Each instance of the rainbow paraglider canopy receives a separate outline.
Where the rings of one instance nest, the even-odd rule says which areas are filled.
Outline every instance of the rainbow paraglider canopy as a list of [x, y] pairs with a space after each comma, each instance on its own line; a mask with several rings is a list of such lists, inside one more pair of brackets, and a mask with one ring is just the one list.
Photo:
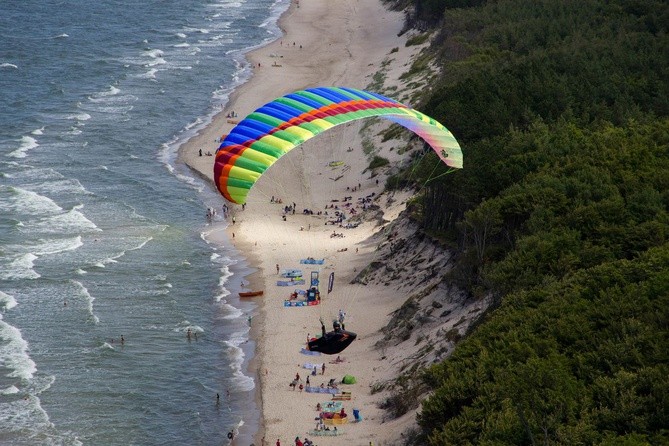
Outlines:
[[377, 116], [397, 123], [417, 134], [429, 144], [444, 163], [455, 168], [462, 168], [462, 154], [459, 144], [448, 129], [435, 120], [394, 100], [372, 92], [342, 87], [323, 87], [298, 91], [276, 99], [260, 107], [236, 125], [224, 139], [216, 153], [214, 168], [214, 179], [221, 194], [229, 201], [240, 204], [245, 203], [248, 192], [261, 175], [282, 156], [305, 141], [334, 126], [352, 121]]

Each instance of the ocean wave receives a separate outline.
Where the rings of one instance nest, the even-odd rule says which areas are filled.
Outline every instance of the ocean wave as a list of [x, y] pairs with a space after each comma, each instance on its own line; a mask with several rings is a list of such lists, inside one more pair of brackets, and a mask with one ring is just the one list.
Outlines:
[[12, 213], [35, 215], [47, 215], [62, 212], [62, 208], [49, 198], [27, 189], [14, 186], [0, 186], [0, 194], [5, 191], [10, 195], [7, 200], [0, 201], [0, 211], [6, 211]]
[[18, 69], [18, 66], [14, 64], [10, 63], [0, 63], [0, 68], [9, 69]]
[[26, 432], [33, 432], [37, 433], [41, 430], [50, 428], [48, 417], [40, 406], [38, 398], [25, 396], [25, 398], [14, 398], [0, 405], [0, 432], [6, 435], [12, 433], [20, 433], [24, 436]]
[[77, 113], [69, 114], [65, 116], [65, 119], [70, 120], [82, 121], [86, 121], [91, 119], [91, 115], [87, 113], [83, 112], [85, 113]]
[[41, 277], [34, 269], [34, 261], [39, 257], [31, 253], [26, 253], [14, 259], [0, 269], [0, 279], [6, 280], [27, 279], [36, 279]]
[[0, 309], [4, 309], [4, 311], [7, 311], [13, 308], [17, 305], [17, 302], [14, 297], [1, 291], [0, 292]]
[[81, 108], [94, 113], [100, 113], [114, 115], [119, 114], [123, 115], [128, 113], [134, 109], [134, 105], [98, 105], [96, 106], [90, 105], [88, 106], [82, 106]]
[[156, 77], [156, 73], [159, 71], [156, 69], [151, 69], [146, 72], [145, 73], [136, 75], [136, 77], [141, 78], [151, 79], [155, 79]]
[[20, 391], [18, 388], [12, 385], [4, 389], [0, 389], [0, 395], [11, 395], [19, 393]]
[[63, 234], [101, 232], [102, 230], [75, 208], [61, 214], [55, 215], [36, 221], [25, 222], [24, 227], [19, 230], [27, 234], [33, 233], [50, 234]]
[[235, 1], [230, 1], [222, 0], [217, 3], [210, 5], [211, 7], [224, 8], [238, 8], [242, 6], [242, 3], [238, 1], [234, 0]]
[[37, 180], [41, 182], [49, 180], [57, 180], [65, 178], [64, 176], [52, 168], [35, 167], [25, 164], [13, 166], [21, 169], [21, 171], [7, 176], [11, 178], [19, 178], [22, 180]]
[[95, 298], [91, 295], [86, 287], [80, 282], [76, 280], [70, 279], [71, 283], [75, 285], [79, 297], [83, 298], [84, 302], [85, 302], [89, 317], [95, 324], [99, 323], [99, 318], [94, 312], [93, 305]]
[[226, 314], [220, 318], [222, 319], [229, 320], [241, 318], [244, 314], [243, 311], [227, 303], [221, 303], [220, 306]]
[[218, 303], [224, 303], [228, 302], [224, 299], [231, 294], [229, 290], [223, 288], [220, 293], [215, 296], [214, 295], [214, 300]]
[[245, 355], [243, 351], [239, 346], [242, 342], [246, 342], [247, 338], [244, 338], [244, 340], [238, 343], [237, 340], [233, 340], [223, 341], [223, 344], [227, 346], [228, 357], [230, 361], [230, 365], [229, 366], [232, 371], [232, 380], [234, 383], [234, 387], [242, 391], [249, 391], [255, 389], [255, 382], [253, 378], [245, 375], [242, 370], [242, 368], [244, 361]]
[[62, 239], [49, 239], [45, 240], [41, 239], [38, 244], [28, 245], [24, 248], [31, 251], [31, 253], [38, 256], [47, 255], [51, 255], [63, 252], [75, 250], [84, 244], [80, 235], [75, 237]]
[[3, 342], [0, 351], [0, 363], [5, 368], [11, 370], [6, 376], [20, 379], [24, 381], [30, 380], [36, 371], [36, 365], [30, 357], [28, 353], [29, 349], [28, 343], [22, 338], [21, 331], [17, 328], [4, 322], [0, 315], [0, 338]]
[[118, 95], [121, 91], [121, 89], [115, 86], [111, 85], [108, 90], [100, 92], [95, 94], [94, 97], [107, 97], [114, 96]]
[[193, 333], [204, 333], [205, 330], [200, 326], [192, 324], [189, 320], [184, 320], [179, 323], [173, 330], [175, 332], [184, 333], [188, 333], [189, 329]]
[[27, 152], [30, 150], [35, 148], [39, 146], [36, 139], [30, 136], [24, 136], [19, 140], [20, 143], [19, 147], [14, 151], [7, 154], [6, 156], [17, 158], [23, 158], [27, 157]]
[[40, 183], [30, 183], [25, 185], [34, 191], [39, 193], [58, 194], [91, 195], [77, 179], [71, 178], [65, 178], [51, 181], [42, 180]]

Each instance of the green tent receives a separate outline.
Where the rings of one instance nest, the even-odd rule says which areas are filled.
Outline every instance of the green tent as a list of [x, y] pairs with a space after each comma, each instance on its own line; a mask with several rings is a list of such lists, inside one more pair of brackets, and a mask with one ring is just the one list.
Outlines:
[[356, 379], [354, 376], [350, 375], [345, 375], [342, 380], [342, 383], [345, 384], [354, 384], [356, 383]]

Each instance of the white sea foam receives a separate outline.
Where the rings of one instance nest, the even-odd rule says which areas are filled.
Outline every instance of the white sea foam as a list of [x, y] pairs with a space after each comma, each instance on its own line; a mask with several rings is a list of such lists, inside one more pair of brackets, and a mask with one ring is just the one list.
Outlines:
[[8, 63], [0, 63], [0, 68], [7, 69], [18, 69], [18, 66], [14, 64]]
[[13, 308], [17, 305], [17, 302], [14, 297], [1, 291], [0, 292], [0, 310], [8, 311], [9, 310]]
[[137, 75], [138, 79], [139, 78], [156, 79], [156, 74], [158, 71], [158, 70], [154, 68], [155, 69], [151, 69], [146, 72], [142, 74]]
[[190, 44], [184, 42], [182, 43], [181, 43], [173, 45], [175, 48], [186, 48], [190, 47]]
[[87, 113], [83, 112], [85, 113], [78, 113], [66, 115], [66, 119], [71, 120], [82, 121], [86, 121], [91, 119], [91, 115]]
[[127, 251], [132, 251], [140, 249], [144, 247], [149, 241], [153, 240], [153, 237], [147, 237], [137, 245], [134, 247], [128, 248]]
[[225, 310], [226, 314], [221, 318], [228, 320], [237, 319], [243, 316], [244, 315], [243, 311], [227, 303], [221, 303], [221, 307]]
[[36, 139], [30, 136], [23, 136], [19, 141], [20, 143], [19, 148], [13, 151], [6, 155], [7, 156], [17, 158], [25, 158], [28, 151], [35, 148], [39, 146]]
[[62, 211], [62, 208], [49, 198], [32, 191], [18, 187], [10, 186], [0, 186], [0, 192], [4, 189], [10, 191], [12, 194], [9, 200], [4, 200], [0, 201], [0, 211], [6, 211], [12, 213], [17, 213], [35, 215], [45, 215], [58, 213]]
[[108, 90], [97, 93], [95, 96], [101, 97], [105, 97], [114, 96], [118, 95], [121, 91], [118, 87], [111, 85]]
[[31, 253], [27, 253], [15, 258], [0, 270], [0, 279], [8, 280], [21, 279], [36, 279], [41, 277], [34, 269], [34, 262], [38, 257]]
[[254, 378], [244, 375], [242, 368], [245, 356], [244, 352], [239, 346], [248, 339], [247, 335], [241, 333], [237, 333], [229, 340], [223, 342], [228, 348], [228, 357], [230, 360], [229, 366], [232, 371], [235, 387], [243, 391], [249, 391], [255, 388]]
[[11, 371], [6, 375], [27, 381], [31, 379], [36, 371], [36, 366], [28, 354], [29, 349], [28, 344], [22, 337], [19, 329], [6, 323], [0, 315], [0, 338], [3, 342], [0, 351], [0, 364]]
[[181, 333], [187, 333], [189, 329], [191, 332], [198, 333], [204, 333], [204, 329], [200, 326], [191, 324], [191, 322], [187, 320], [183, 320], [176, 326], [178, 327], [173, 328], [173, 331]]
[[20, 166], [23, 168], [21, 172], [12, 177], [17, 177], [23, 180], [35, 180], [31, 185], [38, 185], [43, 182], [51, 180], [58, 180], [66, 178], [54, 169], [46, 167], [36, 167], [25, 165]]
[[80, 282], [76, 280], [70, 280], [77, 288], [78, 294], [79, 297], [83, 298], [87, 308], [90, 319], [96, 324], [99, 323], [99, 319], [97, 315], [95, 315], [93, 308], [93, 303], [95, 299], [89, 292], [87, 288]]
[[180, 32], [176, 34], [176, 36], [181, 38], [185, 38], [188, 36], [185, 34]]
[[75, 194], [90, 194], [77, 179], [68, 179], [64, 178], [59, 180], [49, 181], [45, 181], [45, 179], [41, 179], [40, 183], [26, 185], [32, 190], [39, 193], [60, 194], [66, 193]]
[[16, 387], [12, 385], [7, 388], [3, 389], [0, 389], [0, 395], [10, 395], [19, 393], [19, 389]]
[[38, 129], [32, 131], [31, 134], [36, 135], [42, 135], [45, 128], [46, 127], [42, 127]]
[[26, 233], [30, 233], [37, 232], [43, 234], [56, 234], [79, 233], [101, 232], [101, 229], [88, 219], [80, 212], [75, 207], [69, 211], [61, 214], [50, 216], [39, 221], [29, 222], [21, 232]]
[[38, 256], [47, 255], [51, 255], [63, 252], [75, 250], [84, 244], [83, 243], [80, 235], [75, 237], [59, 239], [40, 239], [38, 243], [36, 244], [29, 245], [28, 248], [32, 253]]
[[167, 62], [164, 58], [160, 57], [158, 57], [146, 63], [145, 66], [150, 67], [152, 67], [158, 65], [163, 65], [167, 63]]

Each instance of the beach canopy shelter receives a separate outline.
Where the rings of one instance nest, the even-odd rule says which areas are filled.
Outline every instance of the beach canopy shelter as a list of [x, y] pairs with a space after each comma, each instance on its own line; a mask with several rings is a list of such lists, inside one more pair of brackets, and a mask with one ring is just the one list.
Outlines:
[[354, 384], [357, 382], [355, 377], [347, 374], [347, 375], [344, 376], [342, 380], [342, 383], [347, 384]]

